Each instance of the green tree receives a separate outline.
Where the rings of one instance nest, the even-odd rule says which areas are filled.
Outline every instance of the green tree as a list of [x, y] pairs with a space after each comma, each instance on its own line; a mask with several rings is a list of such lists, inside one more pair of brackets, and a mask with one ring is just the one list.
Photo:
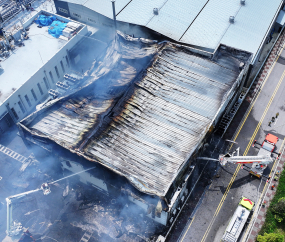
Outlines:
[[259, 242], [284, 242], [284, 236], [280, 234], [276, 233], [268, 233], [270, 234], [265, 233], [262, 237], [262, 235], [258, 235], [257, 240]]
[[273, 206], [272, 210], [274, 214], [275, 219], [279, 222], [283, 222], [281, 221], [285, 220], [285, 197], [283, 197], [279, 199], [277, 203]]

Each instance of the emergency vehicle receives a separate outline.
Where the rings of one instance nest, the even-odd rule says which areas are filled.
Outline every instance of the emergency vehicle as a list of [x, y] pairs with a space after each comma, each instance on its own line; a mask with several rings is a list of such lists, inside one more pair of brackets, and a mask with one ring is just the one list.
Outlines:
[[245, 197], [242, 197], [234, 214], [231, 219], [229, 224], [222, 238], [222, 242], [236, 242], [240, 236], [243, 229], [247, 221], [254, 206], [254, 202], [253, 202], [249, 199]]

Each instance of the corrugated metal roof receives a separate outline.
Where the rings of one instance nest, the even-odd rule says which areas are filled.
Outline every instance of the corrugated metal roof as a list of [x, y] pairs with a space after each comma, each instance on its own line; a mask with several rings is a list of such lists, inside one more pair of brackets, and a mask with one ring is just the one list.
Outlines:
[[191, 43], [191, 45], [200, 46], [214, 50], [216, 49], [219, 44], [222, 37], [226, 32], [229, 26], [230, 26], [229, 19], [230, 16], [235, 16], [237, 12], [241, 8], [240, 1], [230, 0], [210, 0], [203, 10], [198, 16], [189, 29], [182, 37], [180, 41], [184, 43]]
[[[159, 44], [149, 43], [131, 39], [120, 41], [119, 47], [109, 48], [105, 58], [102, 62], [92, 73], [90, 79], [87, 83], [92, 83], [87, 87], [88, 93], [84, 89], [76, 93], [61, 99], [49, 106], [34, 113], [21, 122], [25, 129], [30, 131], [34, 137], [39, 136], [47, 138], [91, 161], [98, 162], [125, 177], [137, 188], [143, 192], [160, 196], [165, 196], [174, 179], [205, 136], [229, 93], [236, 87], [239, 70], [239, 60], [221, 51], [217, 56], [218, 60], [214, 61], [192, 53], [187, 48], [169, 43]], [[149, 62], [145, 62], [145, 57], [151, 57], [158, 47], [160, 48], [152, 64], [139, 79], [134, 79], [141, 65], [148, 66]], [[116, 97], [108, 97], [104, 91], [128, 84], [132, 83], [122, 98], [116, 90]], [[106, 85], [103, 89], [101, 85]]]
[[281, 6], [283, 1], [277, 0], [269, 0], [271, 1], [263, 0], [255, 1], [251, 0], [250, 1], [246, 1], [246, 5], [238, 13], [235, 19], [235, 23], [231, 25], [222, 39], [221, 43], [235, 48], [240, 49], [251, 52], [255, 55], [257, 52], [273, 20], [274, 15], [277, 15], [277, 9]]
[[85, 5], [83, 4], [85, 3], [89, 0], [68, 0], [67, 2], [81, 5]]
[[[83, 5], [88, 8], [92, 9], [101, 14], [109, 18], [113, 18], [113, 15], [112, 4], [110, 0], [87, 0]], [[116, 0], [115, 4], [116, 8], [116, 13], [118, 13], [132, 0]], [[71, 0], [73, 1], [75, 0]]]
[[[154, 16], [153, 9], [156, 8], [160, 9], [164, 5], [167, 0], [146, 0], [142, 1], [132, 0], [128, 5], [128, 6], [121, 11], [117, 16], [117, 19], [120, 21], [146, 26], [149, 22]], [[116, 12], [118, 13], [119, 12], [116, 8]]]
[[[178, 41], [183, 33], [186, 31], [190, 24], [195, 18], [203, 6], [206, 4], [207, 0], [194, 0], [190, 1], [184, 0], [176, 1], [178, 0], [148, 0], [144, 1], [134, 0], [116, 17], [120, 21], [127, 22], [140, 25], [145, 26]], [[156, 16], [153, 12], [153, 8], [157, 8], [159, 13]]]
[[173, 0], [168, 0], [159, 11], [159, 14], [154, 16], [148, 24], [145, 26], [156, 31], [159, 29], [158, 32], [175, 40], [178, 41], [194, 20], [203, 7], [207, 2], [207, 0], [191, 0], [193, 1], [185, 0], [179, 0], [181, 1]]
[[[284, 1], [280, 0], [274, 0], [270, 1], [266, 0], [247, 0], [245, 5], [241, 7], [240, 0], [148, 0], [142, 1], [140, 0], [116, 0], [116, 6], [117, 20], [135, 24], [145, 26], [173, 39], [188, 44], [212, 50], [217, 48], [220, 42], [234, 48], [250, 51], [255, 54], [259, 47], [277, 11], [279, 6]], [[85, 6], [112, 19], [112, 8], [110, 1], [89, 0], [85, 3], [81, 3]], [[236, 21], [232, 26], [229, 22], [229, 16], [236, 16]], [[159, 9], [159, 14], [155, 15], [153, 12], [154, 7]], [[82, 0], [64, 0], [73, 3], [84, 1]]]

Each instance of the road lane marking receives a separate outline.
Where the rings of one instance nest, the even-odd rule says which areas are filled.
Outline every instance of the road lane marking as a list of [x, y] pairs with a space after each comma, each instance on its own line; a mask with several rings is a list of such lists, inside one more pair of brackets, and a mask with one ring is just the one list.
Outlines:
[[[259, 122], [252, 136], [244, 153], [243, 156], [246, 156], [248, 152], [256, 135], [264, 119], [273, 100], [280, 86], [283, 81], [285, 75], [285, 71], [284, 71], [272, 95], [267, 105]], [[236, 177], [241, 166], [241, 164], [239, 164], [234, 174], [231, 179], [229, 184], [217, 208], [205, 233], [201, 241], [202, 242], [204, 242], [206, 239], [215, 220], [215, 219], [219, 213], [220, 210], [223, 204], [232, 185]], [[246, 121], [244, 121], [241, 127], [242, 128], [245, 122]], [[246, 118], [246, 120], [249, 114], [249, 112]], [[240, 128], [239, 132], [241, 130]]]
[[[258, 94], [251, 105], [249, 111], [248, 110], [247, 114], [242, 123], [242, 125], [241, 125], [239, 130], [235, 136], [235, 138], [231, 140], [235, 141], [237, 138], [242, 128], [250, 113], [261, 92], [269, 77], [277, 62], [279, 58], [282, 53], [282, 52], [281, 50], [277, 57], [274, 63], [266, 77], [265, 81], [263, 82]], [[283, 46], [282, 45], [282, 50], [283, 50], [285, 46], [285, 42]], [[230, 149], [232, 148], [233, 144], [233, 142], [230, 147]]]
[[285, 75], [285, 71], [284, 71], [274, 91], [274, 92], [271, 97], [261, 118], [255, 130], [251, 140], [250, 141], [246, 149], [245, 153], [247, 154], [248, 151], [251, 146], [252, 143], [254, 138], [255, 138], [256, 134], [258, 131], [270, 107], [273, 100], [274, 99], [277, 92], [280, 86], [283, 81]]
[[189, 225], [187, 230], [182, 238], [181, 242], [183, 241], [187, 233], [195, 218], [195, 216], [194, 216], [190, 224]]
[[201, 241], [202, 242], [204, 242], [205, 241], [212, 226], [215, 220], [215, 219], [219, 212], [221, 207], [223, 204], [228, 192], [231, 187], [231, 186], [234, 181], [237, 174], [239, 170], [241, 165], [239, 164], [236, 170], [235, 171], [234, 175], [233, 175], [225, 192], [215, 212], [213, 217], [212, 218], [210, 223]]

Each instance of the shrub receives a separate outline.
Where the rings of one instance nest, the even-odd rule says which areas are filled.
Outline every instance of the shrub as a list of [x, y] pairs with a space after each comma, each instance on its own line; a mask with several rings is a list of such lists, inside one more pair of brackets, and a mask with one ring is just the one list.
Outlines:
[[[260, 235], [264, 235], [264, 233], [275, 233], [278, 228], [285, 232], [284, 227], [284, 223], [285, 219], [283, 216], [283, 222], [281, 223], [278, 222], [277, 219], [280, 220], [278, 211], [276, 214], [273, 210], [273, 209], [280, 199], [285, 197], [285, 170], [283, 170], [280, 176], [279, 182], [278, 186], [276, 190], [276, 193], [271, 202], [266, 214], [266, 219], [264, 224], [262, 227], [260, 232], [259, 233]], [[276, 212], [276, 208], [277, 208], [276, 206], [275, 210]]]
[[259, 242], [283, 242], [284, 240], [284, 236], [280, 234], [276, 233], [269, 233], [271, 234], [264, 233], [263, 237], [262, 235], [258, 235], [257, 240]]
[[274, 214], [275, 219], [279, 222], [283, 222], [281, 221], [285, 220], [285, 197], [283, 197], [279, 199], [277, 203], [272, 206], [272, 211]]

